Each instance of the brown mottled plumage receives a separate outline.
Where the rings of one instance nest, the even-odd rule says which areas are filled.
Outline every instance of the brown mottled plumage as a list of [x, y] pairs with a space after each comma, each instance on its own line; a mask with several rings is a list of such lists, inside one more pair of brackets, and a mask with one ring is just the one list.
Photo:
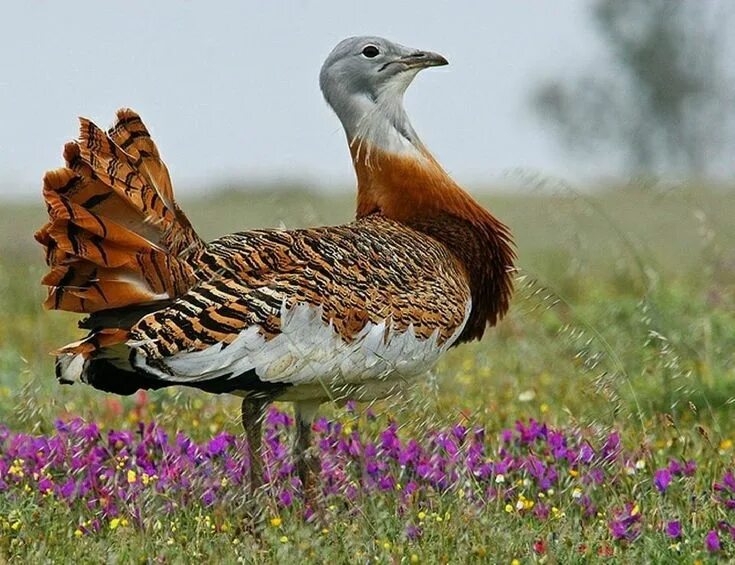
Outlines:
[[172, 199], [173, 191], [167, 170], [140, 118], [129, 109], [119, 110], [117, 124], [107, 134], [86, 119], [81, 119], [80, 141], [67, 144], [63, 153], [68, 167], [47, 172], [42, 189], [51, 220], [37, 232], [35, 237], [46, 249], [46, 258], [51, 270], [42, 281], [50, 290], [45, 307], [77, 312], [91, 312], [179, 296], [193, 284], [195, 265], [186, 262], [185, 257], [204, 246]]
[[[107, 133], [82, 118], [80, 139], [65, 146], [66, 167], [46, 174], [43, 191], [50, 220], [35, 236], [44, 247], [50, 271], [42, 281], [50, 288], [46, 308], [91, 314], [80, 325], [89, 335], [57, 351], [57, 377], [63, 382], [84, 381], [100, 389], [122, 394], [180, 384], [211, 392], [243, 395], [243, 420], [252, 449], [259, 445], [259, 416], [270, 400], [295, 400], [299, 424], [297, 461], [301, 479], [308, 487], [313, 467], [306, 464], [303, 452], [316, 406], [328, 398], [378, 398], [389, 394], [406, 379], [425, 373], [450, 346], [481, 337], [487, 325], [494, 325], [507, 311], [512, 290], [513, 251], [509, 230], [455, 183], [419, 141], [400, 104], [403, 91], [419, 69], [447, 63], [438, 54], [414, 51], [379, 38], [351, 38], [338, 45], [325, 63], [320, 79], [325, 96], [340, 117], [347, 133], [358, 182], [356, 221], [345, 225], [295, 230], [266, 229], [235, 233], [204, 244], [176, 204], [168, 172], [141, 118], [131, 110], [119, 110], [116, 123]], [[258, 459], [252, 459], [254, 483], [260, 481]]]

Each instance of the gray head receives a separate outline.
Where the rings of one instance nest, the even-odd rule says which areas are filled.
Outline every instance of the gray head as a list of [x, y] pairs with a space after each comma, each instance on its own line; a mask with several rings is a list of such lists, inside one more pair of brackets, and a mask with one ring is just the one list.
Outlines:
[[[396, 129], [398, 134], [413, 142], [414, 133], [403, 109], [402, 102], [404, 92], [420, 70], [430, 67], [448, 65], [447, 59], [436, 53], [406, 47], [379, 37], [364, 36], [345, 39], [336, 46], [323, 64], [320, 75], [320, 85], [326, 100], [340, 118], [350, 141], [357, 137], [385, 137], [387, 129]], [[370, 139], [375, 143], [382, 140]]]

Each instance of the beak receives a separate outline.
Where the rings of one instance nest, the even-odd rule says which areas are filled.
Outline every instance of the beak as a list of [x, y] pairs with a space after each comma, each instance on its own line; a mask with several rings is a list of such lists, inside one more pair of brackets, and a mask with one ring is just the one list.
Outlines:
[[396, 62], [404, 64], [408, 68], [416, 68], [421, 69], [431, 67], [448, 65], [449, 63], [446, 58], [441, 55], [440, 54], [428, 51], [416, 51], [400, 58]]

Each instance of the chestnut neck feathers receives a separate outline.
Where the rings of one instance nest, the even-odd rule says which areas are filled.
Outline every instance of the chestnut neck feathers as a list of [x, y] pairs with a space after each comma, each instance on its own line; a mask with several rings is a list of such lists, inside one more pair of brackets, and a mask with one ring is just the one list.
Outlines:
[[472, 312], [460, 341], [481, 337], [487, 323], [494, 325], [506, 312], [512, 290], [512, 273], [515, 256], [509, 230], [452, 180], [420, 140], [410, 122], [403, 105], [403, 94], [418, 72], [424, 68], [448, 64], [446, 59], [435, 53], [412, 49], [375, 37], [358, 37], [345, 40], [334, 49], [322, 67], [320, 82], [325, 98], [340, 119], [346, 133], [357, 178], [357, 218], [377, 213], [426, 233], [446, 244], [465, 267], [472, 291]]

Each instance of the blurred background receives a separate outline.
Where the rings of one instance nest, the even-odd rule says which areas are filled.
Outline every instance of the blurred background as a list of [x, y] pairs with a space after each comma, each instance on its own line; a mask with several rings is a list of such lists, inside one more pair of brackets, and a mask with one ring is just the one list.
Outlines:
[[733, 82], [735, 71], [735, 29], [731, 4], [724, 1], [559, 0], [552, 3], [487, 2], [462, 5], [440, 0], [400, 3], [378, 0], [369, 3], [305, 0], [294, 2], [218, 2], [215, 7], [195, 2], [133, 0], [115, 4], [81, 1], [71, 6], [42, 0], [14, 3], [4, 7], [0, 38], [0, 195], [17, 199], [37, 199], [43, 170], [59, 164], [62, 144], [76, 134], [76, 115], [88, 116], [104, 127], [112, 121], [116, 108], [129, 105], [142, 115], [168, 162], [179, 193], [199, 193], [221, 187], [294, 187], [351, 192], [353, 179], [341, 128], [322, 100], [317, 77], [322, 62], [336, 42], [349, 35], [377, 34], [411, 46], [439, 51], [451, 61], [449, 67], [422, 73], [406, 97], [415, 128], [455, 177], [475, 190], [517, 189], [517, 170], [561, 177], [587, 186], [630, 179], [631, 175], [652, 174], [664, 177], [730, 181], [735, 138]]

